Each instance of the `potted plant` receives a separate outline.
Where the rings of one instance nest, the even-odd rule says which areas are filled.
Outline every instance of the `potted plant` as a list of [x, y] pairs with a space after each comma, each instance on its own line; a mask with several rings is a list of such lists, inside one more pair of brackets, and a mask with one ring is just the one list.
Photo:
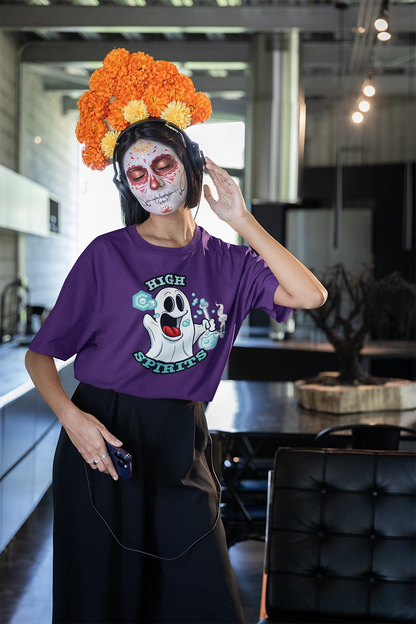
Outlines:
[[[394, 380], [371, 376], [364, 370], [360, 360], [360, 353], [367, 337], [374, 333], [378, 333], [386, 325], [394, 323], [403, 337], [409, 339], [415, 326], [416, 296], [416, 285], [408, 282], [397, 271], [381, 279], [375, 279], [373, 265], [365, 266], [359, 275], [354, 275], [340, 263], [322, 270], [319, 278], [328, 291], [328, 299], [325, 305], [315, 310], [307, 310], [317, 327], [323, 331], [329, 342], [333, 345], [340, 364], [339, 374], [323, 373], [317, 377], [296, 382], [298, 398], [305, 407], [310, 407], [302, 397], [299, 388], [309, 386], [342, 386], [346, 388], [365, 386], [386, 386]], [[405, 385], [413, 384], [407, 380], [403, 380]]]

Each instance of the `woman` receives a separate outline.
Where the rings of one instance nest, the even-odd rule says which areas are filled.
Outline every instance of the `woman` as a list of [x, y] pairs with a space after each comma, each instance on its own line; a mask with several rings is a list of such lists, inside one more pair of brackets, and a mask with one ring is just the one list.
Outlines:
[[[287, 319], [291, 308], [311, 308], [323, 305], [327, 293], [317, 279], [293, 256], [264, 231], [248, 211], [238, 187], [226, 172], [208, 158], [205, 165], [219, 195], [216, 201], [206, 185], [203, 192], [212, 210], [262, 255], [258, 257], [247, 247], [229, 245], [212, 237], [195, 224], [190, 208], [197, 205], [201, 194], [203, 161], [198, 149], [181, 129], [159, 119], [133, 124], [120, 134], [114, 151], [115, 181], [121, 194], [126, 227], [97, 238], [81, 255], [65, 282], [55, 308], [32, 343], [26, 359], [27, 368], [40, 393], [54, 411], [63, 426], [54, 462], [54, 623], [226, 623], [243, 623], [235, 580], [228, 557], [223, 528], [219, 521], [218, 494], [205, 458], [208, 432], [200, 401], [211, 401], [221, 377], [234, 339], [249, 310], [261, 307], [279, 321]], [[80, 382], [71, 402], [61, 385], [52, 356], [65, 359], [76, 353], [75, 376]], [[105, 444], [126, 448], [134, 459], [131, 479], [119, 479]]]

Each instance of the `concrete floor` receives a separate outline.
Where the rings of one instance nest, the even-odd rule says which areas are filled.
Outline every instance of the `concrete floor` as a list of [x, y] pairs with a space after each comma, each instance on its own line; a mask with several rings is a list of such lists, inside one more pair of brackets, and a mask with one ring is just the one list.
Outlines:
[[[49, 490], [35, 511], [0, 557], [0, 624], [51, 624], [52, 539], [52, 506], [51, 493]], [[258, 619], [261, 589], [264, 544], [256, 541], [244, 541], [230, 548], [230, 558], [236, 574], [246, 624], [251, 624]]]

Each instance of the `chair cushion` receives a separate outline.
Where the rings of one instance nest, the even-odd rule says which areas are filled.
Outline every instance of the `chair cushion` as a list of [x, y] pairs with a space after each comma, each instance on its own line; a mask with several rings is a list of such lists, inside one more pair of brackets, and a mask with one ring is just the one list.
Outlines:
[[416, 487], [415, 454], [385, 451], [279, 449], [275, 459], [273, 496], [269, 528], [267, 611], [271, 620], [294, 616], [306, 617], [311, 622], [350, 621], [404, 623], [415, 621], [415, 587]]

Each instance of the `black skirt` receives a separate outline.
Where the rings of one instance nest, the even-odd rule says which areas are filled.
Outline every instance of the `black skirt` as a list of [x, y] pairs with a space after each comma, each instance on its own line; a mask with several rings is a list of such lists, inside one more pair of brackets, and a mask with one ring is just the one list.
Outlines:
[[56, 449], [53, 478], [54, 510], [53, 624], [134, 624], [138, 623], [191, 624], [243, 623], [243, 619], [234, 575], [229, 559], [222, 523], [178, 559], [166, 561], [129, 551], [120, 546], [92, 506], [87, 481], [88, 476], [94, 504], [124, 546], [168, 558], [176, 557], [213, 527], [217, 514], [217, 490], [204, 455], [208, 437], [206, 419], [200, 403], [177, 400], [143, 399], [80, 383], [72, 399], [79, 408], [94, 415], [123, 443], [123, 448], [133, 455], [133, 471], [131, 479], [114, 481], [111, 477], [87, 466], [63, 429]]

